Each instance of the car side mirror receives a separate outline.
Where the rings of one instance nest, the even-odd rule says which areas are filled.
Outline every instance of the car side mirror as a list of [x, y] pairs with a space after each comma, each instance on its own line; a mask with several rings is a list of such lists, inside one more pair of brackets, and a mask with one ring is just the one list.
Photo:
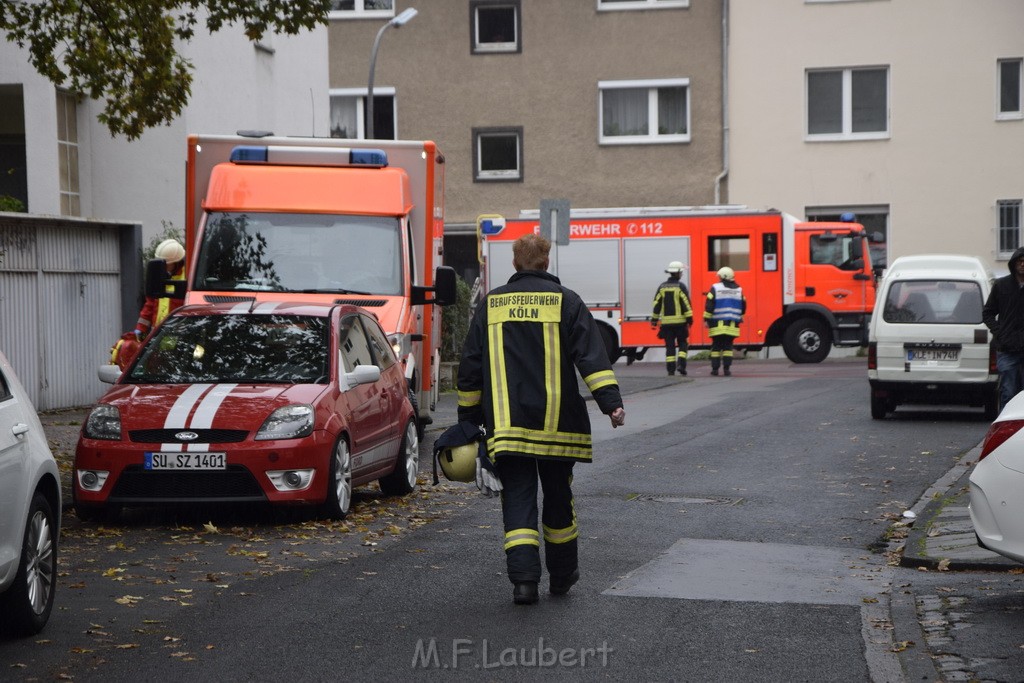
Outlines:
[[[412, 305], [419, 305], [432, 303], [444, 306], [455, 303], [457, 298], [456, 275], [455, 271], [452, 267], [444, 266], [438, 266], [435, 271], [433, 287], [412, 286]], [[433, 293], [433, 298], [428, 298], [429, 293]]]
[[120, 378], [122, 371], [116, 364], [107, 364], [105, 365], [101, 365], [98, 370], [98, 377], [101, 382], [108, 384], [114, 384]]
[[357, 365], [352, 372], [346, 374], [345, 376], [349, 386], [353, 386], [376, 382], [380, 380], [381, 374], [380, 367], [373, 365]]

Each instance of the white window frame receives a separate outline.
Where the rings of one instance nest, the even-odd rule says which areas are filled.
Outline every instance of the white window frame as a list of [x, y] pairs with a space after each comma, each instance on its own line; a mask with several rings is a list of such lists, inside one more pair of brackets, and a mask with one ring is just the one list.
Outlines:
[[[649, 144], [667, 144], [690, 143], [692, 136], [692, 94], [689, 78], [657, 79], [610, 81], [598, 81], [599, 94], [598, 101], [598, 122], [599, 144], [604, 145]], [[604, 110], [603, 101], [605, 91], [618, 89], [643, 88], [648, 89], [648, 130], [657, 131], [658, 116], [657, 89], [669, 87], [686, 87], [686, 134], [661, 134], [605, 136], [604, 131], [603, 114]]]
[[[1009, 259], [1017, 248], [1024, 245], [1021, 222], [1024, 217], [1024, 199], [1006, 199], [996, 201], [996, 245], [997, 259]], [[1016, 225], [1007, 224], [1003, 223], [1004, 208], [1016, 208]], [[1012, 232], [1016, 230], [1016, 243], [1014, 247], [1009, 249], [1003, 249], [1003, 234]]]
[[[519, 182], [523, 181], [523, 127], [509, 126], [509, 127], [473, 128], [473, 138], [474, 178], [474, 182], [510, 181]], [[481, 146], [482, 138], [496, 136], [514, 136], [516, 140], [516, 168], [501, 170], [482, 170], [481, 165], [483, 156]]]
[[[804, 81], [805, 101], [803, 113], [804, 119], [805, 140], [814, 142], [878, 140], [891, 138], [890, 110], [891, 106], [891, 69], [889, 65], [874, 65], [870, 66], [824, 68], [806, 69]], [[886, 104], [885, 109], [886, 131], [859, 132], [852, 132], [852, 80], [852, 74], [856, 71], [871, 71], [874, 70], [884, 70], [886, 79]], [[837, 133], [817, 133], [813, 134], [809, 132], [810, 89], [809, 87], [810, 73], [842, 72], [842, 131]]]
[[57, 131], [60, 210], [62, 215], [79, 216], [83, 215], [81, 205], [81, 176], [78, 115], [78, 96], [71, 92], [63, 89], [56, 89], [56, 98], [58, 125]]
[[[517, 53], [521, 51], [522, 9], [520, 0], [509, 0], [505, 2], [494, 0], [478, 0], [470, 3], [471, 17], [471, 50], [473, 54], [508, 53]], [[500, 43], [492, 42], [481, 42], [479, 38], [479, 10], [484, 9], [497, 9], [499, 8], [512, 8], [514, 19], [514, 35], [512, 40]]]
[[[356, 122], [358, 134], [356, 138], [348, 139], [366, 139], [365, 119], [366, 115], [366, 105], [368, 93], [368, 88], [335, 88], [329, 89], [329, 100], [334, 97], [356, 97]], [[374, 86], [374, 97], [392, 96], [393, 124], [395, 134], [395, 139], [399, 139], [398, 130], [398, 107], [395, 87], [382, 87]], [[330, 105], [329, 103], [328, 120], [330, 127]]]
[[363, 0], [355, 0], [353, 10], [330, 10], [328, 14], [328, 18], [338, 20], [367, 19], [390, 18], [395, 17], [394, 0], [392, 3], [392, 9], [388, 10], [364, 9], [365, 4]]
[[[996, 116], [997, 120], [1019, 120], [1024, 119], [1024, 57], [997, 59], [996, 86]], [[1002, 99], [1002, 66], [1006, 63], [1016, 63], [1018, 67], [1017, 71], [1018, 83], [1018, 97], [1017, 110], [1005, 111], [1001, 111]]]
[[617, 2], [610, 2], [606, 0], [596, 0], [597, 6], [597, 11], [617, 11], [688, 8], [690, 5], [690, 0], [632, 0]]

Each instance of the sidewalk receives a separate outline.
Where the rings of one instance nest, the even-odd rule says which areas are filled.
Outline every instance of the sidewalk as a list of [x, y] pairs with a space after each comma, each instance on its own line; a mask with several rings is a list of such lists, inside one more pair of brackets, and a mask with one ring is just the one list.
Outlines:
[[911, 510], [917, 515], [906, 539], [900, 565], [904, 567], [955, 570], [1007, 570], [1024, 568], [1022, 564], [979, 546], [969, 514], [969, 476], [980, 452], [980, 444], [966, 454], [949, 472], [933, 484]]

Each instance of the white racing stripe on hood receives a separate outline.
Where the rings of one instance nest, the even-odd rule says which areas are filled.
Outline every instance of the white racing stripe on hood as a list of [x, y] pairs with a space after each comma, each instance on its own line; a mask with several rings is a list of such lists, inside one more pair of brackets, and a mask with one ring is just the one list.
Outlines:
[[[221, 404], [233, 389], [237, 387], [237, 383], [229, 384], [194, 384], [183, 392], [169, 412], [164, 427], [166, 429], [207, 429], [211, 427], [214, 418]], [[177, 451], [204, 452], [209, 450], [209, 444], [192, 444], [168, 443], [161, 446], [164, 451]], [[196, 410], [190, 422], [188, 418], [195, 406]]]
[[267, 314], [271, 313], [275, 310], [280, 306], [281, 302], [263, 302], [256, 307], [253, 312], [256, 313]]
[[251, 302], [245, 302], [243, 303], [239, 303], [232, 307], [229, 311], [230, 314], [240, 314], [247, 313], [251, 306]]

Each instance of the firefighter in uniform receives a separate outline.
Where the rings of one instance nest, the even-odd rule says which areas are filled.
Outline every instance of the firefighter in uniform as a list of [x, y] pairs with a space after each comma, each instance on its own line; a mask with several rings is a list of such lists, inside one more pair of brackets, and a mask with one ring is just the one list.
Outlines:
[[[592, 460], [591, 428], [587, 407], [577, 388], [577, 368], [601, 412], [609, 416], [614, 427], [624, 424], [625, 414], [619, 388], [594, 319], [580, 297], [547, 271], [550, 241], [531, 232], [513, 243], [513, 263], [516, 271], [506, 284], [490, 291], [474, 315], [460, 360], [457, 383], [459, 419], [483, 425], [486, 432], [486, 452], [500, 479], [507, 568], [515, 604], [536, 604], [541, 573], [540, 547], [543, 536], [550, 593], [563, 596], [579, 578], [577, 547], [578, 528], [571, 486], [573, 463]], [[542, 532], [538, 531], [537, 478], [543, 491]]]
[[665, 342], [666, 366], [668, 375], [674, 375], [677, 369], [681, 375], [687, 375], [688, 334], [693, 315], [687, 287], [680, 280], [684, 265], [679, 261], [672, 261], [665, 270], [670, 277], [659, 286], [654, 299], [651, 326], [656, 329], [660, 320], [661, 327], [659, 335]]
[[[133, 334], [140, 342], [174, 310], [183, 305], [183, 300], [166, 297], [155, 298], [147, 297], [138, 319]], [[155, 250], [154, 257], [165, 261], [169, 280], [183, 280], [185, 276], [185, 249], [179, 242], [173, 239], [167, 239], [160, 243]], [[169, 285], [167, 291], [174, 291]]]
[[739, 327], [746, 310], [746, 302], [741, 288], [735, 281], [735, 274], [732, 268], [727, 266], [719, 269], [717, 273], [720, 281], [714, 284], [708, 293], [705, 304], [704, 320], [709, 329], [712, 344], [710, 354], [712, 367], [711, 374], [718, 375], [720, 364], [726, 376], [730, 376], [733, 353], [733, 342], [739, 334]]

